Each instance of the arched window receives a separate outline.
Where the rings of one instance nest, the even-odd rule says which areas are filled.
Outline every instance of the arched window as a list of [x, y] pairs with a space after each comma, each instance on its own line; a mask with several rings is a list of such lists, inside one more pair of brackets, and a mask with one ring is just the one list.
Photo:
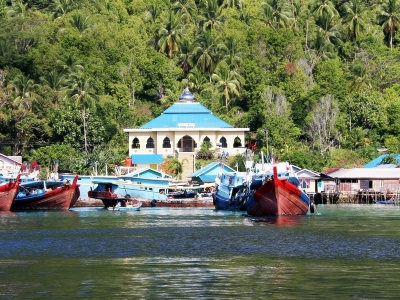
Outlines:
[[221, 147], [223, 148], [227, 148], [227, 142], [225, 137], [223, 137], [220, 139]]
[[203, 140], [203, 142], [210, 142], [210, 140], [208, 136], [206, 136]]
[[154, 142], [153, 138], [149, 137], [147, 140], [146, 148], [154, 148]]
[[235, 148], [242, 147], [241, 139], [238, 137], [237, 136], [234, 140], [234, 142], [233, 147]]
[[140, 146], [139, 139], [136, 137], [135, 137], [132, 142], [132, 149], [136, 149], [140, 148]]
[[171, 146], [170, 139], [167, 137], [165, 137], [163, 141], [163, 148], [171, 148]]

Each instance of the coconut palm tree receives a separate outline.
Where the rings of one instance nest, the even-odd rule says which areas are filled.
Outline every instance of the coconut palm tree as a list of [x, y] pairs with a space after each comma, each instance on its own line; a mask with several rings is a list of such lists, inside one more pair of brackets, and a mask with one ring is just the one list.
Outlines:
[[43, 76], [40, 79], [42, 83], [48, 86], [53, 90], [58, 90], [62, 89], [65, 85], [66, 84], [65, 77], [60, 74], [57, 70], [54, 69], [47, 73]]
[[344, 6], [345, 11], [345, 15], [343, 18], [343, 22], [347, 27], [351, 38], [355, 40], [357, 42], [358, 39], [363, 30], [364, 30], [365, 24], [362, 14], [364, 8], [361, 1], [359, 0], [349, 0], [351, 1], [345, 3]]
[[193, 69], [192, 69], [188, 75], [189, 83], [189, 88], [194, 91], [200, 92], [209, 81], [207, 80], [207, 76], [204, 75], [199, 69], [195, 68]]
[[214, 74], [212, 75], [212, 79], [216, 84], [217, 88], [223, 95], [225, 99], [225, 106], [227, 108], [232, 95], [240, 96], [240, 91], [241, 87], [245, 80], [238, 74], [230, 70], [229, 66], [223, 60], [217, 67]]
[[222, 14], [222, 9], [223, 8], [218, 5], [218, 0], [206, 0], [203, 2], [203, 6], [200, 12], [201, 16], [200, 25], [204, 31], [207, 30], [211, 30], [216, 29], [218, 30], [223, 28], [226, 18], [227, 17]]
[[79, 13], [74, 13], [76, 14], [72, 15], [72, 20], [70, 21], [71, 25], [77, 29], [81, 34], [89, 27], [88, 22], [89, 16], [83, 16], [83, 14]]
[[24, 3], [24, 1], [20, 0], [15, 0], [11, 1], [11, 6], [8, 7], [7, 6], [6, 11], [8, 15], [13, 17], [18, 16], [24, 18], [27, 16], [28, 12], [28, 2]]
[[241, 9], [244, 8], [245, 5], [244, 0], [224, 0], [222, 6], [224, 7], [228, 7]]
[[83, 122], [84, 140], [84, 149], [86, 153], [88, 148], [87, 137], [87, 133], [86, 122], [87, 114], [90, 110], [95, 112], [96, 108], [95, 105], [95, 101], [98, 97], [95, 90], [95, 87], [91, 78], [86, 78], [81, 71], [73, 76], [70, 82], [70, 86], [67, 90], [66, 93], [69, 98], [74, 101], [76, 106], [81, 112]]
[[210, 78], [211, 83], [211, 76], [217, 64], [219, 54], [216, 48], [223, 48], [218, 46], [216, 39], [213, 37], [210, 31], [205, 31], [198, 35], [196, 42], [195, 41], [196, 46], [194, 50], [194, 59], [196, 63], [196, 67], [204, 73], [208, 74]]
[[15, 76], [11, 83], [9, 87], [12, 91], [13, 98], [14, 98], [13, 102], [13, 106], [26, 112], [31, 112], [33, 107], [33, 103], [37, 101], [37, 94], [34, 92], [37, 86], [32, 79], [30, 79], [22, 74], [18, 74], [20, 75]]
[[197, 8], [196, 3], [192, 0], [177, 0], [173, 5], [173, 9], [175, 13], [179, 13], [181, 16], [181, 20], [186, 24], [194, 21], [194, 20], [193, 16], [197, 14]]
[[314, 18], [313, 14], [312, 13], [312, 7], [310, 4], [306, 5], [300, 3], [300, 5], [295, 4], [296, 10], [298, 12], [296, 21], [295, 21], [298, 26], [302, 27], [305, 32], [305, 50], [307, 51], [309, 48], [309, 40], [310, 22], [312, 22]]
[[84, 68], [81, 64], [81, 61], [77, 59], [76, 58], [73, 54], [70, 53], [58, 60], [57, 59], [57, 63], [58, 67], [59, 67], [67, 73], [73, 73], [80, 72], [84, 70]]
[[161, 12], [161, 8], [158, 2], [153, 2], [147, 7], [145, 12], [145, 16], [147, 20], [151, 20], [153, 22], [157, 19]]
[[318, 19], [325, 16], [326, 15], [330, 17], [331, 18], [335, 17], [339, 17], [339, 14], [335, 7], [335, 5], [331, 2], [333, 1], [325, 0], [317, 0], [315, 3], [313, 11], [315, 13], [316, 19]]
[[229, 65], [230, 69], [233, 69], [240, 68], [243, 62], [243, 54], [240, 50], [240, 45], [234, 37], [230, 36], [226, 38], [224, 50], [226, 51], [226, 55], [222, 59]]
[[253, 17], [250, 12], [246, 9], [241, 9], [239, 13], [239, 19], [243, 22], [248, 26], [250, 26], [250, 24], [253, 19]]
[[168, 165], [167, 166], [167, 171], [173, 174], [177, 179], [181, 179], [181, 178], [183, 171], [183, 166], [184, 162], [188, 162], [188, 160], [184, 158], [182, 161], [179, 161], [179, 159], [175, 157], [170, 160]]
[[325, 49], [329, 48], [331, 51], [337, 47], [338, 45], [342, 43], [341, 28], [340, 24], [337, 23], [335, 17], [332, 17], [327, 14], [322, 16], [322, 17], [318, 19], [316, 28], [317, 30], [318, 38], [323, 38], [322, 43]]
[[72, 11], [73, 9], [77, 7], [76, 2], [73, 0], [53, 0], [53, 4], [49, 7], [52, 11], [54, 18], [58, 18], [67, 13]]
[[161, 26], [158, 31], [158, 38], [159, 38], [158, 42], [159, 52], [167, 53], [168, 57], [172, 58], [176, 52], [178, 54], [181, 41], [184, 35], [184, 27], [182, 23], [180, 15], [170, 11], [167, 18]]
[[265, 17], [269, 19], [269, 23], [273, 25], [271, 26], [276, 29], [279, 28], [285, 27], [289, 25], [291, 12], [290, 11], [287, 6], [286, 1], [278, 0], [267, 0], [261, 4], [262, 11]]
[[320, 27], [317, 27], [315, 35], [315, 39], [311, 40], [310, 47], [306, 52], [307, 58], [309, 62], [309, 69], [307, 73], [308, 76], [312, 76], [313, 71], [317, 62], [322, 59], [334, 58], [335, 54], [334, 55], [335, 48], [333, 42], [332, 42], [329, 30], [326, 30]]
[[43, 84], [49, 86], [52, 91], [56, 92], [55, 96], [53, 98], [53, 102], [58, 105], [58, 103], [61, 98], [62, 93], [61, 92], [65, 87], [67, 84], [66, 78], [55, 69], [53, 69], [53, 70], [41, 77], [40, 76], [40, 80]]
[[390, 48], [393, 49], [393, 39], [395, 31], [400, 28], [400, 3], [396, 0], [386, 0], [380, 7], [379, 23], [382, 27], [385, 33], [389, 35], [389, 40]]
[[180, 47], [180, 53], [179, 51], [178, 60], [180, 66], [181, 64], [184, 74], [188, 74], [194, 65], [193, 58], [193, 53], [195, 48], [194, 43], [191, 42], [187, 39], [185, 38], [181, 40]]
[[371, 85], [366, 66], [360, 65], [351, 69], [351, 72], [353, 76], [352, 80], [349, 81], [348, 86], [348, 90], [351, 94], [351, 92], [356, 92], [371, 88]]

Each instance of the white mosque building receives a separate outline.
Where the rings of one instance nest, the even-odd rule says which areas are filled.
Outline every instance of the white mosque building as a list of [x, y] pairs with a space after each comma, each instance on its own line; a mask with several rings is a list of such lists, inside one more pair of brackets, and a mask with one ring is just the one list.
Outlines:
[[[233, 155], [245, 152], [245, 133], [249, 131], [249, 128], [236, 128], [224, 121], [213, 115], [211, 111], [196, 101], [194, 96], [187, 87], [180, 97], [179, 102], [175, 103], [164, 111], [161, 115], [137, 129], [124, 129], [129, 135], [129, 154], [132, 164], [147, 166], [157, 169], [159, 164], [163, 162], [163, 157], [172, 156], [176, 156], [180, 159], [186, 159], [189, 163], [184, 165], [185, 170], [182, 178], [195, 171], [194, 164], [194, 159], [196, 151], [200, 149], [201, 144], [206, 141], [211, 142], [214, 150], [228, 152]], [[186, 165], [191, 165], [189, 169]]]

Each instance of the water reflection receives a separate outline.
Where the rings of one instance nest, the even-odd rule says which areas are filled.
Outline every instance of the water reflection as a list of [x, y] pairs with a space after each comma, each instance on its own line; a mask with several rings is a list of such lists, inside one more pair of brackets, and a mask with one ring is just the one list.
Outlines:
[[18, 216], [18, 213], [17, 212], [7, 211], [0, 211], [0, 216], [0, 220], [2, 220], [1, 218], [4, 217], [11, 217]]
[[398, 263], [400, 256], [400, 234], [398, 227], [400, 212], [399, 207], [379, 209], [375, 206], [326, 206], [318, 207], [318, 214], [303, 216], [248, 217], [241, 212], [222, 212], [207, 208], [144, 208], [140, 212], [116, 213], [101, 209], [75, 209], [69, 212], [22, 212], [0, 215], [0, 242], [2, 249], [0, 256], [0, 281], [3, 288], [0, 292], [0, 298], [28, 299], [39, 298], [54, 298], [115, 299], [299, 299], [307, 298], [342, 299], [354, 298], [373, 299], [384, 297], [394, 299], [400, 294], [400, 278]]
[[268, 225], [285, 226], [296, 226], [301, 225], [302, 221], [302, 219], [306, 216], [266, 216], [262, 217], [251, 217], [250, 220], [256, 224]]

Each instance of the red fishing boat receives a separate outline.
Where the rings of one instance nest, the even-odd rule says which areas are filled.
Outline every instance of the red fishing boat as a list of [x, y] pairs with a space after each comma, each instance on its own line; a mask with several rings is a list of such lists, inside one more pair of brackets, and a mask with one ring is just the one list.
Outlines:
[[0, 186], [0, 211], [9, 211], [11, 207], [13, 201], [19, 189], [20, 181], [20, 175], [19, 173], [15, 180], [9, 182]]
[[61, 181], [38, 181], [21, 184], [20, 187], [19, 192], [15, 198], [10, 210], [50, 210], [65, 209], [67, 210], [75, 204], [80, 195], [79, 185], [77, 184], [78, 176], [76, 176], [71, 184], [69, 181], [65, 182]]
[[[250, 197], [246, 204], [247, 213], [254, 216], [277, 215], [304, 215], [308, 212], [310, 205], [310, 199], [294, 182], [290, 182], [290, 178], [288, 177], [279, 178], [276, 164], [273, 168], [273, 176], [264, 182], [264, 184], [254, 191], [254, 195]], [[309, 210], [313, 213], [313, 207]]]

